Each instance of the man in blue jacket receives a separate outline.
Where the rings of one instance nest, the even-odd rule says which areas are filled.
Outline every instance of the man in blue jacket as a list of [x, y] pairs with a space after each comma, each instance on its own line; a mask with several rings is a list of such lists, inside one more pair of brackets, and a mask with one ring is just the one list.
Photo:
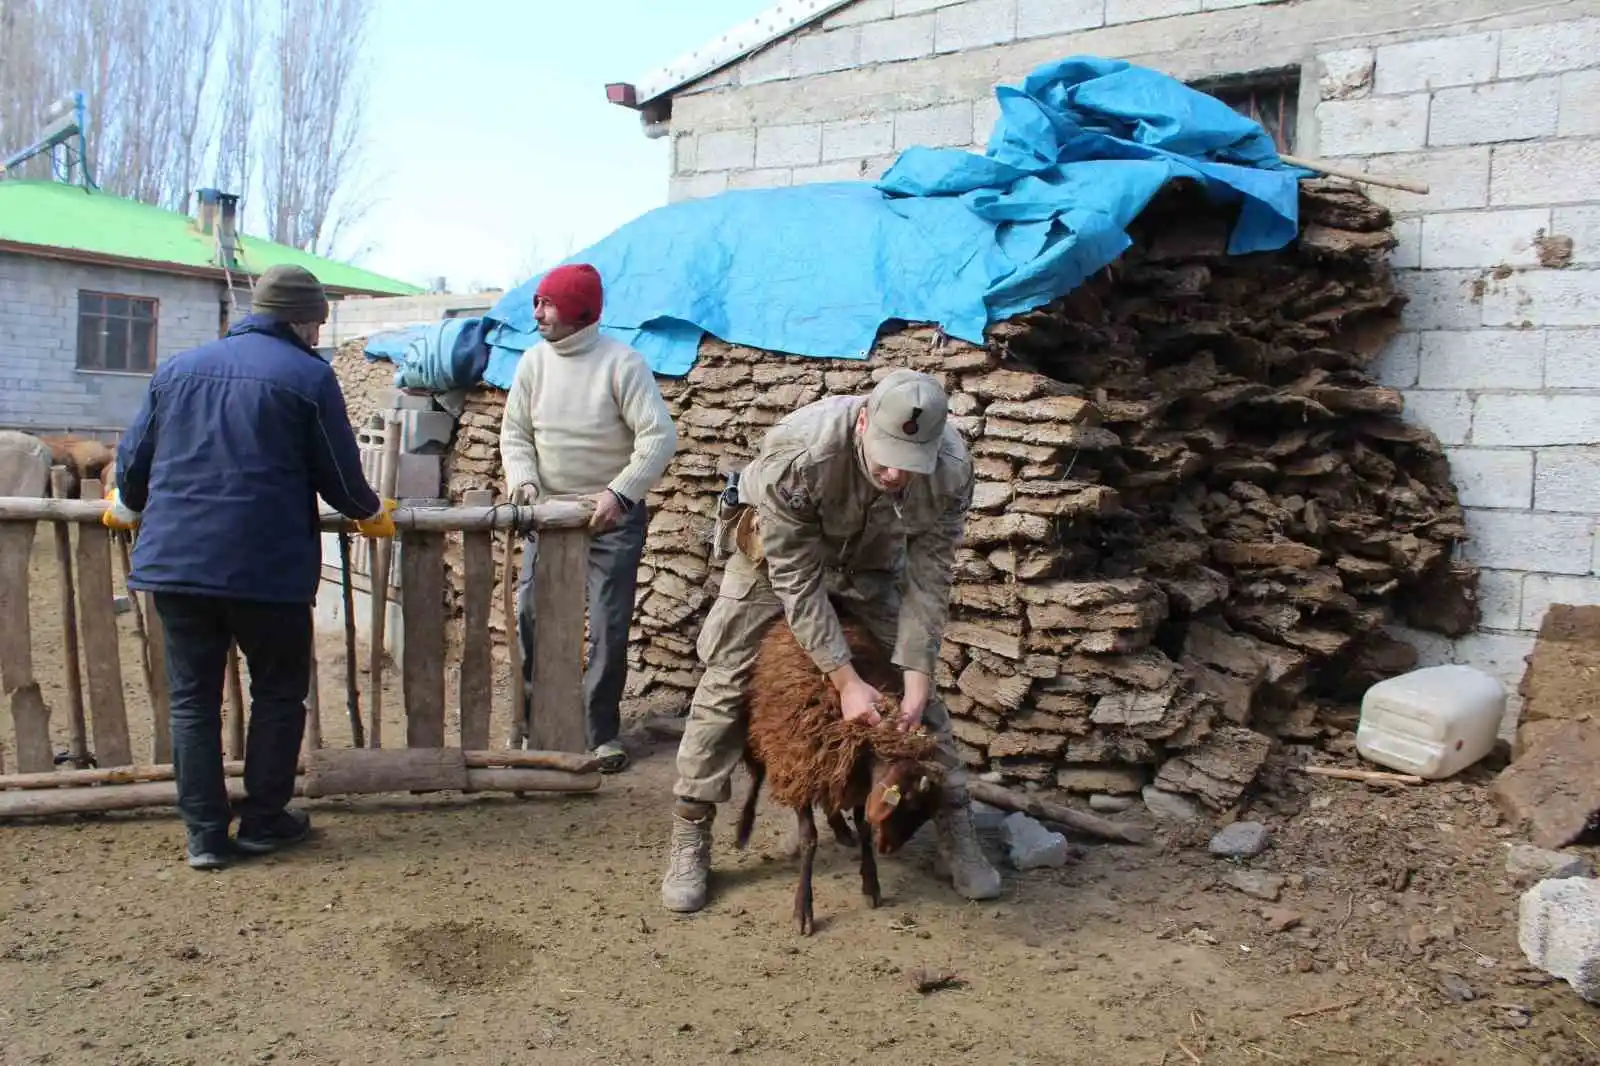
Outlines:
[[[393, 501], [380, 501], [363, 474], [355, 436], [334, 370], [314, 351], [329, 305], [321, 282], [302, 267], [280, 266], [263, 272], [252, 291], [252, 312], [220, 339], [172, 357], [153, 374], [144, 402], [117, 448], [117, 484], [103, 522], [114, 528], [140, 527], [129, 586], [151, 592], [165, 632], [177, 805], [188, 831], [187, 864], [199, 870], [225, 866], [231, 850], [261, 855], [304, 839], [311, 827], [306, 813], [289, 809], [304, 726], [313, 650], [312, 606], [321, 573], [318, 495], [370, 537], [394, 535]], [[238, 833], [229, 840], [232, 817], [222, 762], [221, 704], [229, 642], [237, 641], [250, 671], [251, 703]]]

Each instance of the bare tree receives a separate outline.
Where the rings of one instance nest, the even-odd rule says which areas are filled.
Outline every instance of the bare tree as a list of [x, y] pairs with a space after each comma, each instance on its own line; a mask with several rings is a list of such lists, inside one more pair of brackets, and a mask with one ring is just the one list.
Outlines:
[[218, 187], [226, 191], [242, 193], [250, 188], [255, 177], [254, 126], [257, 97], [255, 82], [259, 21], [257, 0], [231, 0], [229, 11], [230, 29], [225, 61], [226, 79], [222, 91], [216, 175]]

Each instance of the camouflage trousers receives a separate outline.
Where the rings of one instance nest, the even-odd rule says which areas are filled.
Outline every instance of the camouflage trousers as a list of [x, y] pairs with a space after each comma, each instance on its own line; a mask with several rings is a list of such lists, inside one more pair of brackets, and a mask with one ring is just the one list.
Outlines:
[[[737, 552], [731, 554], [717, 597], [704, 622], [696, 648], [704, 669], [694, 695], [677, 755], [676, 797], [707, 803], [721, 803], [730, 799], [732, 774], [742, 760], [746, 718], [744, 688], [753, 667], [761, 637], [770, 623], [783, 617], [783, 607], [769, 583], [765, 565], [753, 563]], [[898, 595], [891, 584], [884, 590], [867, 591], [853, 586], [830, 587], [830, 591], [846, 603], [885, 649], [894, 648], [898, 626]], [[923, 713], [923, 725], [938, 740], [938, 760], [945, 769], [945, 799], [950, 806], [965, 806], [968, 800], [965, 767], [954, 746], [948, 710], [934, 691]]]

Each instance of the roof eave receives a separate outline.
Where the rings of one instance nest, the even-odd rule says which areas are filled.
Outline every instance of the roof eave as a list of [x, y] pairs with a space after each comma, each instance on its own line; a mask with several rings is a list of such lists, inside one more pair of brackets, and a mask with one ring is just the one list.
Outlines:
[[678, 89], [701, 79], [812, 22], [850, 4], [856, 0], [780, 0], [774, 6], [708, 42], [683, 54], [634, 83], [614, 83], [607, 86], [609, 102], [640, 111], [668, 97]]
[[[230, 272], [218, 267], [200, 266], [123, 256], [82, 249], [36, 244], [0, 239], [0, 252], [92, 265], [118, 267], [227, 283], [230, 278], [246, 278], [254, 276], [245, 268]], [[331, 295], [397, 296], [402, 294], [383, 289], [326, 284], [324, 288]]]

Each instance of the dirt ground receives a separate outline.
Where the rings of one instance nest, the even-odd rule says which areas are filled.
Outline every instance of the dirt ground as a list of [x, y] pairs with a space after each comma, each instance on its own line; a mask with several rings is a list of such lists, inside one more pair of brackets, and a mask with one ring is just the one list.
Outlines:
[[[931, 877], [931, 833], [883, 865], [885, 906], [872, 911], [858, 893], [854, 856], [826, 842], [818, 856], [817, 935], [796, 937], [790, 916], [795, 870], [775, 849], [786, 817], [767, 811], [748, 855], [733, 851], [729, 811], [718, 825], [712, 905], [696, 917], [671, 917], [657, 903], [668, 827], [672, 748], [634, 731], [635, 766], [591, 796], [535, 799], [442, 797], [309, 802], [317, 833], [300, 851], [203, 875], [181, 865], [182, 828], [167, 810], [0, 826], [0, 1064], [462, 1063], [931, 1063], [1156, 1065], [1339, 1064], [1600, 1064], [1600, 1011], [1527, 966], [1516, 944], [1516, 890], [1504, 876], [1505, 831], [1486, 797], [1487, 769], [1436, 786], [1384, 789], [1276, 772], [1270, 797], [1242, 813], [1272, 827], [1272, 847], [1244, 864], [1210, 857], [1204, 830], [1163, 834], [1149, 848], [1078, 841], [1082, 856], [1059, 871], [1005, 872], [1004, 897], [982, 905], [960, 901]], [[34, 565], [35, 664], [56, 717], [64, 720], [53, 556], [40, 547]], [[122, 656], [136, 753], [148, 757], [149, 715], [130, 615], [122, 615]], [[341, 642], [336, 635], [321, 650], [322, 709], [328, 743], [345, 744]], [[1274, 872], [1285, 878], [1278, 900], [1254, 899], [1225, 880], [1243, 870]], [[913, 977], [953, 974], [952, 986], [920, 994]], [[389, 744], [401, 738], [398, 691], [389, 692]]]

